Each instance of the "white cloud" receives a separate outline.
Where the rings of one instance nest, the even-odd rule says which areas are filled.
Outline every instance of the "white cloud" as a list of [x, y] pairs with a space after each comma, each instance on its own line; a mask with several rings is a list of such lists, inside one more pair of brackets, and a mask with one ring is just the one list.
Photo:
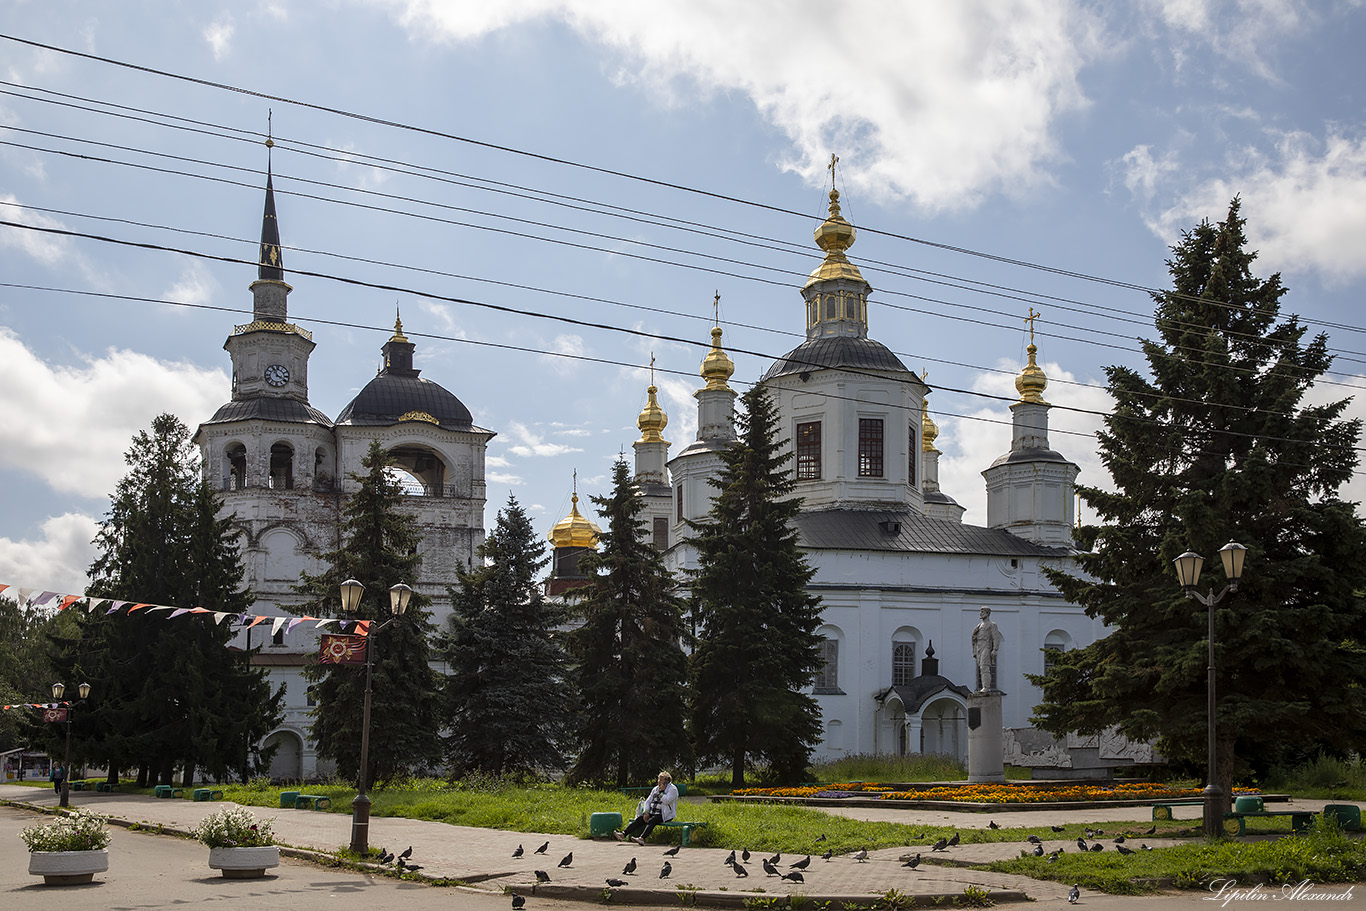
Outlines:
[[[964, 410], [965, 417], [940, 417], [939, 408], [957, 410], [940, 395], [930, 395], [929, 412], [941, 429], [935, 447], [941, 450], [939, 478], [941, 489], [967, 509], [963, 522], [978, 525], [986, 525], [986, 484], [981, 474], [999, 456], [1009, 451], [1012, 437], [1011, 414], [1007, 401]], [[1112, 489], [1112, 482], [1099, 457], [1094, 433], [1102, 426], [1101, 416], [1084, 412], [1107, 412], [1113, 407], [1108, 393], [1094, 385], [1075, 385], [1076, 377], [1054, 362], [1040, 365], [1050, 382], [1043, 396], [1055, 407], [1049, 411], [1049, 446], [1080, 467], [1079, 484]], [[998, 364], [1005, 372], [979, 373], [970, 387], [977, 392], [1018, 399], [1014, 381], [1018, 365], [1003, 360]]]
[[1011, 192], [1047, 181], [1046, 165], [1060, 156], [1053, 132], [1059, 115], [1087, 104], [1077, 80], [1081, 68], [1100, 51], [1100, 22], [1085, 5], [1037, 0], [964, 0], [948, 4], [858, 2], [838, 5], [807, 0], [734, 3], [727, 0], [675, 0], [671, 2], [539, 0], [370, 0], [391, 9], [417, 39], [471, 41], [497, 30], [539, 19], [560, 20], [581, 35], [617, 51], [617, 80], [639, 85], [664, 104], [688, 103], [712, 93], [742, 93], [791, 143], [780, 164], [818, 185], [828, 179], [825, 169], [832, 150], [841, 156], [848, 182], [865, 194], [908, 199], [926, 211], [969, 208], [990, 192]]
[[1160, 182], [1179, 170], [1179, 164], [1175, 152], [1169, 152], [1160, 159], [1154, 159], [1150, 145], [1139, 145], [1123, 156], [1122, 161], [1125, 185], [1133, 197], [1146, 202], [1152, 200]]
[[[204, 266], [197, 262], [193, 262], [182, 270], [179, 280], [168, 289], [162, 297], [167, 300], [198, 305], [210, 304], [219, 288], [218, 283]], [[173, 312], [185, 314], [190, 311], [179, 308], [170, 308]]]
[[122, 457], [135, 433], [149, 427], [153, 417], [166, 411], [177, 415], [192, 428], [226, 399], [229, 380], [221, 369], [206, 370], [186, 363], [162, 362], [143, 354], [112, 349], [101, 357], [86, 357], [79, 366], [53, 365], [38, 357], [11, 331], [0, 326], [0, 407], [0, 427], [6, 428], [5, 443], [0, 449], [0, 464], [34, 475], [54, 490], [99, 498], [111, 493], [126, 469]]
[[1286, 37], [1301, 29], [1311, 17], [1311, 9], [1301, 0], [1149, 0], [1148, 5], [1173, 33], [1172, 51], [1180, 62], [1196, 55], [1186, 44], [1207, 46], [1220, 56], [1245, 65], [1264, 78], [1276, 79], [1270, 56]]
[[516, 421], [509, 421], [504, 432], [509, 440], [515, 441], [507, 449], [513, 455], [524, 457], [551, 457], [576, 452], [583, 452], [581, 448], [567, 446], [563, 444], [547, 442], [542, 434], [534, 432], [524, 424]]
[[[1366, 376], [1356, 375], [1344, 377], [1334, 377], [1335, 384], [1314, 385], [1307, 390], [1302, 404], [1307, 407], [1327, 404], [1347, 398], [1352, 398], [1341, 416], [1343, 420], [1357, 419], [1366, 424], [1366, 396], [1355, 390], [1336, 384], [1340, 383], [1350, 386], [1366, 387]], [[1338, 492], [1341, 499], [1359, 504], [1366, 504], [1366, 474], [1360, 467]], [[1357, 511], [1360, 516], [1365, 510], [1359, 507]], [[1362, 445], [1359, 439], [1357, 445]]]
[[567, 333], [555, 336], [546, 349], [556, 353], [556, 355], [546, 354], [539, 357], [540, 362], [559, 375], [565, 376], [577, 373], [582, 364], [576, 357], [589, 354], [591, 350], [583, 337], [577, 334]]
[[1366, 275], [1366, 260], [1359, 255], [1366, 242], [1366, 135], [1351, 136], [1331, 131], [1321, 140], [1303, 132], [1276, 134], [1275, 150], [1266, 155], [1244, 150], [1239, 161], [1229, 163], [1226, 176], [1209, 179], [1184, 191], [1174, 203], [1149, 221], [1149, 227], [1169, 243], [1205, 218], [1217, 220], [1225, 216], [1230, 199], [1241, 195], [1250, 249], [1259, 250], [1259, 269], [1288, 272], [1318, 271], [1330, 282], [1345, 282]]
[[0, 582], [68, 594], [81, 594], [87, 585], [86, 571], [97, 555], [92, 542], [98, 528], [98, 521], [90, 516], [69, 513], [47, 519], [42, 526], [42, 538], [35, 540], [15, 540], [0, 536]]
[[489, 472], [486, 476], [486, 480], [492, 483], [496, 483], [511, 486], [517, 486], [526, 483], [519, 475], [497, 472]]
[[[0, 246], [17, 249], [46, 267], [52, 267], [74, 255], [70, 240], [66, 237], [20, 228], [0, 228]], [[0, 195], [0, 216], [10, 221], [36, 226], [63, 229], [67, 227], [59, 220], [28, 210], [19, 203], [17, 197], [11, 194]]]
[[234, 35], [235, 29], [231, 15], [226, 15], [207, 26], [203, 31], [203, 37], [212, 49], [215, 60], [221, 60], [231, 52], [231, 42]]

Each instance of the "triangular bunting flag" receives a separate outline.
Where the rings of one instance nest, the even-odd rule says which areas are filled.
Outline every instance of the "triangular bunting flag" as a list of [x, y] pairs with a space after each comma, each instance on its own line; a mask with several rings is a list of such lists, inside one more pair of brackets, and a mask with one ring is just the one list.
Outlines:
[[80, 599], [80, 596], [70, 595], [64, 595], [58, 607], [59, 612], [60, 611], [64, 610]]
[[272, 635], [280, 633], [285, 624], [287, 623], [290, 618], [286, 617], [278, 617], [273, 618], [272, 629]]
[[32, 588], [24, 588], [22, 587], [18, 589], [19, 602], [26, 605], [29, 603], [29, 599], [35, 590]]
[[128, 609], [128, 613], [130, 614], [140, 609], [145, 608], [152, 607], [151, 603], [139, 603], [134, 605]]
[[270, 618], [263, 616], [256, 616], [252, 621], [247, 627], [249, 629], [261, 623]]
[[356, 635], [367, 636], [372, 621], [366, 620], [362, 620], [360, 621], [356, 621]]
[[41, 606], [57, 597], [57, 593], [48, 591], [44, 591], [39, 594], [36, 599], [33, 599], [32, 606]]
[[87, 606], [87, 612], [92, 613], [96, 610], [104, 605], [109, 603], [108, 599], [97, 599], [92, 597], [88, 599]]
[[171, 609], [172, 611], [170, 618], [174, 618], [190, 612], [189, 609], [178, 608], [176, 609]]
[[289, 621], [285, 628], [286, 633], [292, 631], [294, 627], [305, 621], [303, 618], [294, 618]]
[[226, 618], [238, 616], [227, 612], [214, 612], [214, 621], [215, 625], [220, 625]]

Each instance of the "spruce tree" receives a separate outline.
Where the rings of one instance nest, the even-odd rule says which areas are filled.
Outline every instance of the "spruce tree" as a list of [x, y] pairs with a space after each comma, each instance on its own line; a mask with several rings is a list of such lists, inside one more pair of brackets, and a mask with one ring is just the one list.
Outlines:
[[605, 523], [597, 552], [583, 555], [578, 566], [590, 576], [588, 585], [572, 591], [582, 623], [569, 637], [582, 708], [577, 735], [579, 754], [567, 777], [572, 782], [610, 783], [623, 788], [633, 781], [652, 779], [661, 769], [691, 766], [691, 750], [686, 729], [687, 658], [683, 648], [686, 637], [682, 604], [660, 553], [646, 539], [640, 516], [645, 507], [624, 460], [618, 460], [613, 467], [613, 490], [609, 497], [592, 497]]
[[1105, 639], [1059, 656], [1046, 674], [1030, 678], [1045, 691], [1033, 721], [1052, 732], [1095, 731], [1114, 725], [1132, 739], [1156, 739], [1161, 753], [1203, 771], [1207, 747], [1207, 608], [1182, 594], [1172, 561], [1188, 549], [1207, 558], [1201, 591], [1226, 583], [1216, 552], [1230, 539], [1248, 547], [1242, 583], [1215, 607], [1217, 743], [1214, 783], [1228, 795], [1236, 770], [1301, 758], [1306, 751], [1360, 749], [1366, 730], [1366, 651], [1362, 647], [1365, 529], [1338, 490], [1356, 469], [1359, 422], [1341, 418], [1347, 400], [1319, 406], [1304, 405], [1303, 396], [1332, 363], [1323, 334], [1304, 344], [1306, 329], [1295, 316], [1281, 317], [1281, 277], [1255, 278], [1237, 198], [1221, 223], [1201, 223], [1171, 249], [1171, 289], [1156, 296], [1156, 340], [1143, 343], [1150, 376], [1120, 366], [1107, 370], [1115, 406], [1099, 434], [1100, 452], [1117, 490], [1080, 489], [1102, 521], [1079, 530], [1081, 576], [1053, 575], [1063, 594], [1112, 628]]
[[[251, 669], [239, 654], [227, 648], [233, 631], [203, 615], [173, 618], [127, 610], [81, 615], [73, 630], [55, 629], [53, 665], [71, 692], [80, 681], [92, 683], [91, 705], [77, 710], [73, 727], [73, 753], [110, 767], [112, 777], [121, 768], [138, 768], [140, 782], [170, 783], [173, 767], [200, 768], [220, 780], [233, 771], [245, 776], [255, 771], [245, 745], [264, 736], [281, 718], [282, 691], [272, 692], [263, 671]], [[155, 417], [150, 432], [139, 432], [125, 457], [130, 471], [120, 482], [95, 542], [99, 553], [90, 570], [89, 596], [240, 614], [252, 600], [242, 587], [243, 570], [231, 521], [217, 518], [222, 504], [198, 473], [198, 454], [189, 441], [189, 430], [173, 415]]]
[[[419, 533], [411, 516], [401, 511], [402, 488], [394, 473], [392, 456], [374, 439], [361, 463], [364, 473], [349, 476], [361, 486], [346, 504], [341, 547], [321, 557], [328, 568], [318, 575], [304, 574], [299, 590], [314, 599], [296, 610], [302, 613], [340, 615], [340, 583], [353, 578], [365, 587], [354, 619], [372, 621], [372, 628], [393, 618], [389, 588], [401, 582], [415, 588], [405, 614], [380, 631], [370, 633], [368, 646], [372, 651], [372, 701], [366, 789], [402, 774], [433, 766], [440, 758], [438, 681], [430, 666], [433, 631], [428, 598], [416, 591], [420, 578]], [[316, 699], [310, 730], [320, 756], [335, 761], [339, 775], [358, 781], [366, 667], [312, 663], [304, 669]]]
[[512, 494], [478, 553], [485, 564], [459, 573], [459, 589], [451, 589], [453, 609], [442, 651], [450, 665], [447, 693], [448, 756], [457, 775], [476, 770], [496, 776], [531, 774], [565, 768], [564, 750], [571, 735], [573, 700], [568, 681], [567, 656], [556, 631], [569, 619], [565, 609], [544, 598], [538, 574], [549, 562], [526, 514]]
[[[50, 663], [46, 648], [47, 634], [65, 619], [63, 615], [40, 609], [21, 608], [16, 600], [0, 596], [0, 704], [44, 702], [51, 700], [50, 684], [59, 680]], [[37, 741], [35, 734], [26, 724], [32, 720], [31, 714], [18, 710], [0, 712], [0, 753]]]
[[692, 659], [694, 746], [702, 763], [719, 761], [731, 768], [732, 786], [743, 786], [746, 766], [764, 762], [781, 781], [799, 780], [820, 734], [820, 711], [815, 699], [803, 692], [820, 666], [820, 599], [805, 589], [814, 573], [799, 548], [792, 522], [800, 509], [801, 499], [792, 496], [796, 484], [787, 466], [793, 455], [777, 434], [777, 416], [771, 397], [760, 383], [742, 395], [736, 441], [720, 454], [724, 466], [712, 482], [719, 490], [707, 519], [690, 523], [698, 564], [691, 581], [693, 610], [699, 637]]

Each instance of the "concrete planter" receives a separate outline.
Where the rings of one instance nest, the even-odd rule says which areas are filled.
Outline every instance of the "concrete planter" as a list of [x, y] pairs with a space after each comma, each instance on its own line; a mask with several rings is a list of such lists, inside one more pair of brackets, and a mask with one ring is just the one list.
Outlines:
[[29, 874], [43, 876], [46, 885], [71, 885], [91, 883], [95, 873], [108, 871], [108, 849], [59, 852], [30, 852]]
[[213, 869], [221, 870], [224, 878], [258, 878], [264, 876], [267, 868], [279, 866], [279, 847], [274, 845], [255, 847], [222, 847], [210, 849], [209, 866]]

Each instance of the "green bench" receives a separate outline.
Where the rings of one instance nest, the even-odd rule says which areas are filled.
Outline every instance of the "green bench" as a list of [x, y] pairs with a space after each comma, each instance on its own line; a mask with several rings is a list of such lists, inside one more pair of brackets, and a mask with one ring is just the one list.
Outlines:
[[95, 784], [95, 792], [111, 792], [119, 790], [119, 783], [112, 783], [105, 781], [100, 781]]
[[1291, 817], [1292, 831], [1298, 835], [1308, 831], [1312, 824], [1315, 814], [1309, 811], [1268, 811], [1262, 810], [1251, 812], [1227, 812], [1223, 814], [1223, 825], [1225, 834], [1241, 836], [1246, 835], [1246, 819], [1254, 818]]
[[655, 828], [668, 828], [681, 830], [681, 847], [687, 847], [690, 845], [690, 838], [692, 829], [706, 827], [707, 823], [705, 822], [682, 821], [676, 819], [658, 824]]
[[193, 790], [193, 800], [197, 802], [220, 800], [224, 799], [224, 792], [221, 790], [206, 788], [198, 788]]
[[325, 810], [330, 808], [331, 801], [330, 797], [319, 795], [298, 794], [295, 799], [294, 807], [297, 809], [302, 809]]
[[155, 797], [160, 798], [179, 798], [183, 797], [183, 788], [178, 788], [168, 785], [157, 785], [155, 788]]
[[69, 782], [70, 789], [74, 791], [82, 791], [86, 789], [86, 782], [82, 780], [78, 780]]
[[1169, 821], [1174, 819], [1173, 808], [1177, 806], [1201, 806], [1204, 802], [1202, 798], [1173, 800], [1156, 803], [1152, 806], [1152, 821]]
[[282, 791], [280, 794], [280, 808], [295, 808], [297, 799], [300, 792], [296, 791]]

